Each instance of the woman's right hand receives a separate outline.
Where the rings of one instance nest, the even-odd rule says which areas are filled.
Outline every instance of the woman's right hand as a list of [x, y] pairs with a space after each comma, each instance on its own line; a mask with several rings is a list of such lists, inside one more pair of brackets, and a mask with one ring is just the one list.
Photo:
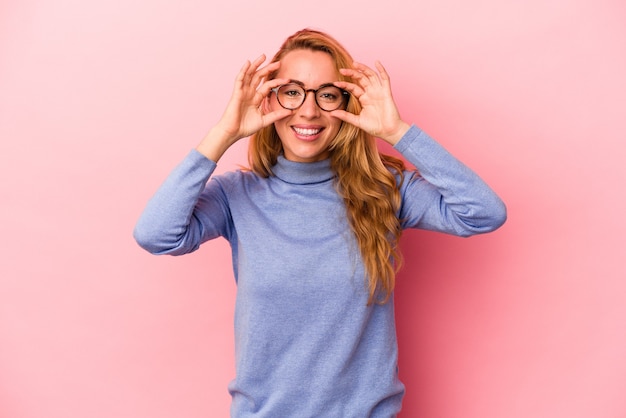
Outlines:
[[281, 66], [279, 61], [271, 63], [264, 67], [259, 69], [260, 65], [265, 61], [266, 56], [262, 55], [251, 63], [247, 61], [238, 74], [231, 98], [221, 119], [209, 132], [198, 146], [197, 150], [213, 161], [217, 161], [230, 146], [240, 139], [252, 135], [262, 128], [267, 126], [291, 114], [292, 111], [281, 107], [274, 111], [265, 112], [263, 104], [272, 89], [289, 81], [284, 79], [265, 80], [268, 74], [276, 70]]

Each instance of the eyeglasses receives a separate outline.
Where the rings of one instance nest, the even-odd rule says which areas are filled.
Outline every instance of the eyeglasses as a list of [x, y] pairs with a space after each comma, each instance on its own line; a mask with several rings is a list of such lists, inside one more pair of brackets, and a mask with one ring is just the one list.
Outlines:
[[329, 83], [322, 85], [317, 89], [306, 89], [301, 85], [294, 83], [288, 83], [270, 90], [275, 93], [280, 105], [284, 108], [292, 110], [298, 109], [305, 101], [308, 92], [313, 92], [317, 106], [324, 111], [331, 111], [336, 110], [348, 103], [350, 96], [348, 92]]

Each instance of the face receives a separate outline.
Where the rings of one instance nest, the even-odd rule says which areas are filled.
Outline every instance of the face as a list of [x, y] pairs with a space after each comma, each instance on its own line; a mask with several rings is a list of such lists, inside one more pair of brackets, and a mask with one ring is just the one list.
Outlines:
[[[276, 122], [275, 127], [282, 144], [285, 158], [292, 161], [301, 162], [311, 162], [318, 161], [328, 158], [328, 147], [337, 134], [341, 125], [341, 121], [330, 116], [329, 112], [324, 111], [317, 106], [313, 92], [308, 92], [304, 103], [289, 116]], [[315, 89], [324, 84], [331, 83], [340, 79], [330, 55], [324, 52], [307, 50], [293, 50], [283, 57], [277, 78], [285, 78], [303, 84], [305, 89]], [[281, 107], [276, 98], [276, 94], [271, 94], [269, 102], [270, 110], [275, 110]]]

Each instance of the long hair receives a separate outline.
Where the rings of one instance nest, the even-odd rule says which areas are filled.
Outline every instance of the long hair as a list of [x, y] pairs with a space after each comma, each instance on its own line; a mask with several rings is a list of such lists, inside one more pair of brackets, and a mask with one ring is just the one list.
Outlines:
[[[343, 123], [329, 148], [331, 167], [336, 174], [336, 189], [344, 201], [350, 226], [356, 238], [366, 270], [369, 299], [368, 303], [384, 304], [389, 300], [395, 285], [395, 275], [402, 261], [398, 243], [402, 230], [397, 215], [400, 203], [400, 197], [396, 176], [402, 181], [403, 162], [399, 159], [379, 153], [374, 137], [348, 123]], [[315, 30], [304, 29], [287, 38], [271, 62], [279, 61], [290, 51], [303, 49], [328, 53], [333, 59], [339, 80], [352, 81], [340, 73], [339, 68], [352, 68], [353, 60], [345, 48], [329, 35]], [[252, 171], [263, 177], [273, 175], [271, 168], [277, 163], [277, 158], [283, 151], [281, 142], [273, 124], [251, 136], [249, 147], [249, 161]], [[347, 111], [356, 114], [360, 114], [361, 106], [357, 99], [348, 101]], [[277, 76], [275, 71], [267, 77], [271, 80]]]

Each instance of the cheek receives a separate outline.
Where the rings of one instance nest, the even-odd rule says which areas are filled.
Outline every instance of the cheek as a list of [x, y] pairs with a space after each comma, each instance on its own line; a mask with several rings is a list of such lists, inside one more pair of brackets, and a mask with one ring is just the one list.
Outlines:
[[330, 129], [333, 133], [333, 136], [337, 134], [340, 129], [342, 123], [343, 122], [335, 118], [331, 118], [329, 121], [329, 125]]
[[[288, 125], [287, 121], [289, 118], [287, 117], [274, 122], [273, 124], [276, 131], [278, 135], [281, 139], [281, 141], [283, 136], [284, 136], [288, 129]], [[272, 103], [269, 103], [268, 107], [269, 105], [270, 110], [276, 110], [275, 105], [272, 105]]]

